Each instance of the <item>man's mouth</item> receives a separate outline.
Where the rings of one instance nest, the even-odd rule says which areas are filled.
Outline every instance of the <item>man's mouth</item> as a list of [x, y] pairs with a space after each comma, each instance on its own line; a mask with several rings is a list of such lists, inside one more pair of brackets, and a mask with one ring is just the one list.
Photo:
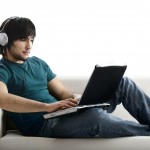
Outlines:
[[30, 51], [24, 51], [23, 54], [28, 55], [30, 54]]

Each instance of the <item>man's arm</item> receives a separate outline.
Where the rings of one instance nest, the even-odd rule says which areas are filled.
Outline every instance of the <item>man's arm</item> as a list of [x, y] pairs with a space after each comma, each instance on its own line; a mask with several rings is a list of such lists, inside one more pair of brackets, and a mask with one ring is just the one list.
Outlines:
[[56, 97], [60, 100], [67, 99], [67, 98], [71, 98], [75, 99], [79, 101], [81, 97], [81, 95], [79, 94], [74, 94], [63, 85], [60, 80], [56, 77], [55, 78], [50, 81], [49, 80], [48, 87], [50, 92]]
[[49, 80], [48, 86], [49, 90], [54, 96], [60, 100], [61, 100], [69, 98], [74, 98], [74, 97], [73, 93], [66, 88], [56, 76], [55, 78], [50, 81]]
[[8, 111], [24, 113], [31, 112], [52, 112], [57, 110], [60, 109], [71, 107], [76, 105], [76, 104], [75, 100], [71, 99], [68, 99], [61, 101], [49, 104], [47, 104], [40, 102], [29, 99], [28, 99], [18, 96], [11, 94], [8, 93], [7, 87], [4, 83], [0, 81], [0, 108], [1, 108]]

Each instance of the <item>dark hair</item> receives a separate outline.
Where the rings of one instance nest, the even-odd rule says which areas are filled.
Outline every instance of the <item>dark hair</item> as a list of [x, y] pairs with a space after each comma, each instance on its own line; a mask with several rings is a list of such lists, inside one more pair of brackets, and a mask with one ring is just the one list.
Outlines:
[[21, 17], [13, 17], [6, 19], [2, 24], [0, 28], [0, 32], [2, 29], [2, 32], [6, 33], [8, 37], [8, 44], [5, 46], [1, 46], [0, 44], [0, 54], [4, 55], [3, 54], [3, 52], [6, 48], [7, 47], [9, 49], [13, 42], [19, 39], [28, 38], [26, 37], [30, 36], [34, 39], [36, 35], [36, 31], [35, 26], [31, 20], [27, 18]]

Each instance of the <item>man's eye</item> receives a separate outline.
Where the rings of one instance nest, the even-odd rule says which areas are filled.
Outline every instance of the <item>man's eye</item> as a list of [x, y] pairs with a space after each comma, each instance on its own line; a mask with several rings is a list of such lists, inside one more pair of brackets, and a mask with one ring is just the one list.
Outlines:
[[34, 39], [30, 39], [24, 38], [19, 40], [22, 41], [27, 41], [28, 40], [33, 43], [34, 41]]
[[21, 41], [26, 41], [25, 37], [24, 39], [21, 39]]

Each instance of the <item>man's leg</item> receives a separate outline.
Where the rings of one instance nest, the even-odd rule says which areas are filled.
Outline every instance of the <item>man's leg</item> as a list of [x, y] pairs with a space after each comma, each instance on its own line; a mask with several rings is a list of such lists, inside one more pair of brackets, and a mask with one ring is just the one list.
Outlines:
[[112, 137], [135, 136], [149, 136], [150, 134], [150, 130], [148, 125], [141, 125], [141, 124], [130, 121], [125, 121], [112, 115], [112, 114], [107, 113], [107, 111], [99, 108], [94, 108], [82, 111], [65, 116], [52, 119], [48, 119], [43, 127], [40, 131], [38, 135], [38, 136], [51, 137], [55, 137], [53, 138], [60, 137], [58, 138], [71, 137], [77, 138], [84, 137], [103, 137], [107, 138]]
[[146, 125], [150, 125], [150, 98], [136, 85], [133, 81], [126, 77], [123, 77], [121, 81], [119, 86], [111, 101], [111, 104], [110, 111], [108, 109], [108, 112], [111, 112], [114, 110], [117, 104], [122, 103], [125, 109], [140, 123]]

